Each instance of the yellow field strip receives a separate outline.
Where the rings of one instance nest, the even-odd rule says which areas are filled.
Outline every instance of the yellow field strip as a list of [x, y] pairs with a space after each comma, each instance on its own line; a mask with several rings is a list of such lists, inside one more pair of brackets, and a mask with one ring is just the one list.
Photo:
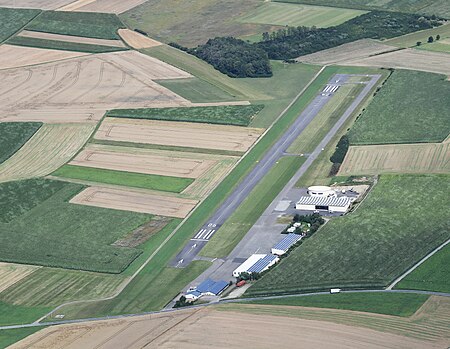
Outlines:
[[398, 172], [405, 173], [450, 173], [450, 142], [442, 143], [398, 144], [385, 145], [351, 146], [339, 171], [339, 175], [349, 175], [389, 173], [394, 173]]
[[95, 128], [95, 124], [44, 124], [33, 136], [29, 141], [10, 158], [0, 165], [0, 182], [12, 181], [44, 176], [50, 174], [71, 159], [87, 141]]
[[36, 266], [16, 264], [10, 263], [0, 263], [0, 295], [4, 291], [40, 268], [40, 267]]

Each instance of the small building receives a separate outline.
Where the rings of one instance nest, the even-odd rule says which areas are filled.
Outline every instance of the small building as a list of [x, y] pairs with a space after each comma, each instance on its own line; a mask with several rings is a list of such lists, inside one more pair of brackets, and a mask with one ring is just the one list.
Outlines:
[[297, 234], [287, 234], [284, 238], [271, 249], [271, 254], [280, 256], [284, 254], [296, 243], [301, 240], [302, 236]]
[[185, 297], [187, 301], [192, 302], [196, 301], [198, 299], [202, 296], [201, 292], [197, 291], [198, 290], [194, 290], [192, 291], [188, 291], [190, 292], [186, 293]]
[[255, 254], [251, 256], [243, 263], [236, 269], [232, 272], [234, 277], [239, 277], [241, 273], [260, 273], [266, 270], [273, 265], [279, 261], [279, 257], [271, 254]]
[[316, 197], [334, 197], [336, 196], [336, 192], [328, 186], [310, 186], [308, 189], [307, 193], [311, 196]]
[[319, 210], [326, 211], [331, 213], [335, 212], [342, 213], [346, 213], [350, 207], [351, 203], [351, 199], [347, 196], [337, 197], [328, 197], [306, 196], [302, 196], [299, 200], [296, 205], [296, 210], [313, 211]]
[[208, 278], [195, 288], [190, 288], [185, 296], [188, 301], [194, 301], [198, 299], [203, 296], [218, 296], [229, 286], [228, 282], [224, 281], [225, 280], [215, 281]]

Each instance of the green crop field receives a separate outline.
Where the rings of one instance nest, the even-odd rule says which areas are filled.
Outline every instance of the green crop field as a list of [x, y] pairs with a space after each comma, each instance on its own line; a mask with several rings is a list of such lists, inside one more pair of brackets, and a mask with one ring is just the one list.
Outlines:
[[17, 123], [14, 122], [10, 123], [0, 123], [0, 132], [1, 136], [0, 141], [0, 164], [10, 157], [28, 141], [40, 127], [41, 127], [42, 123], [33, 122], [25, 123]]
[[355, 17], [366, 13], [365, 11], [332, 7], [304, 5], [271, 2], [267, 2], [262, 4], [257, 8], [241, 17], [238, 20], [244, 23], [248, 23], [267, 24], [285, 26], [303, 26], [310, 27], [315, 26], [321, 28], [339, 25]]
[[81, 52], [90, 53], [103, 53], [121, 51], [128, 50], [128, 48], [122, 47], [116, 47], [97, 45], [70, 42], [51, 40], [36, 38], [17, 36], [8, 40], [7, 43], [13, 45], [29, 47], [34, 47], [38, 48], [60, 50]]
[[450, 107], [450, 84], [443, 75], [413, 71], [396, 70], [387, 81], [351, 129], [349, 133], [351, 144], [357, 145], [374, 144], [399, 143], [441, 142], [447, 137], [450, 131], [450, 124], [448, 120], [448, 111]]
[[324, 289], [332, 287], [382, 287], [386, 285], [434, 248], [450, 237], [450, 214], [446, 205], [448, 198], [441, 185], [450, 179], [445, 175], [383, 175], [367, 197], [355, 211], [348, 215], [333, 219], [295, 250], [275, 268], [260, 279], [247, 291], [247, 295], [258, 295], [295, 292], [311, 289]]
[[117, 31], [121, 28], [126, 28], [115, 14], [100, 13], [78, 12], [52, 11], [44, 11], [25, 27], [27, 30], [59, 34], [104, 39], [120, 39]]
[[188, 178], [182, 178], [149, 174], [145, 174], [122, 171], [69, 165], [65, 165], [52, 174], [54, 176], [66, 178], [77, 179], [92, 182], [126, 186], [149, 189], [163, 191], [179, 193], [193, 183], [194, 179]]
[[36, 320], [43, 315], [51, 311], [51, 307], [31, 307], [15, 305], [10, 304], [6, 303], [0, 301], [0, 326], [5, 325], [13, 325], [25, 323], [30, 323]]
[[114, 117], [140, 119], [165, 120], [169, 121], [192, 122], [229, 125], [244, 126], [248, 126], [251, 121], [264, 107], [263, 105], [240, 105], [236, 106], [219, 106], [182, 108], [157, 108], [135, 109], [118, 109], [107, 112], [107, 116]]
[[450, 245], [448, 245], [440, 250], [403, 279], [397, 286], [397, 288], [406, 289], [426, 290], [433, 291], [450, 293]]
[[7, 330], [0, 330], [0, 349], [6, 348], [11, 345], [19, 341], [44, 328], [45, 327], [34, 327], [30, 328], [11, 329]]
[[0, 229], [2, 240], [0, 247], [0, 260], [4, 261], [96, 271], [117, 273], [122, 271], [141, 253], [140, 249], [111, 246], [114, 242], [139, 226], [150, 220], [152, 216], [144, 214], [72, 204], [67, 201], [82, 190], [84, 186], [76, 184], [37, 179], [6, 183], [0, 184], [0, 211], [7, 220], [0, 223]]
[[39, 10], [29, 9], [22, 9], [4, 8], [0, 7], [0, 43], [1, 43], [19, 31], [29, 22], [42, 11]]
[[440, 40], [444, 40], [450, 37], [450, 23], [435, 28], [419, 31], [384, 41], [383, 43], [400, 47], [415, 47], [417, 42], [422, 42], [423, 47], [432, 47], [433, 44], [430, 45], [426, 44], [429, 37], [430, 36], [436, 37], [436, 35], [440, 35]]
[[408, 317], [414, 314], [424, 303], [429, 297], [428, 295], [414, 294], [390, 293], [382, 293], [374, 292], [372, 293], [344, 293], [333, 295], [327, 295], [305, 296], [284, 298], [249, 302], [249, 304], [281, 305], [290, 306], [295, 306], [339, 309], [392, 315]]
[[402, 0], [398, 1], [386, 0], [379, 1], [367, 0], [275, 0], [273, 1], [291, 3], [296, 3], [325, 6], [330, 6], [348, 8], [371, 10], [387, 10], [411, 13], [421, 13], [429, 15], [434, 15], [450, 18], [450, 3], [446, 0]]
[[227, 256], [242, 239], [248, 231], [254, 224], [271, 202], [278, 194], [297, 171], [305, 160], [303, 157], [288, 156], [280, 159], [279, 161], [253, 190], [244, 201], [200, 252], [202, 256], [214, 258]]
[[194, 77], [193, 78], [166, 80], [158, 80], [157, 82], [161, 85], [171, 90], [177, 94], [185, 98], [194, 103], [199, 103], [207, 101], [212, 102], [235, 101], [237, 98], [216, 86], [204, 80]]
[[440, 42], [428, 43], [420, 46], [418, 49], [423, 50], [429, 51], [436, 52], [450, 53], [450, 40], [447, 40], [447, 42]]

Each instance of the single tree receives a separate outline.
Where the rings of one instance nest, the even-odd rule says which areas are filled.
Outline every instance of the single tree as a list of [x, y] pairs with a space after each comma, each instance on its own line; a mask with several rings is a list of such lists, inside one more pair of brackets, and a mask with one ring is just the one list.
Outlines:
[[432, 43], [434, 40], [433, 36], [429, 36], [428, 41], [428, 43]]
[[420, 41], [416, 42], [416, 46], [420, 46], [422, 43], [423, 42]]
[[438, 35], [440, 34], [436, 35], [436, 41], [440, 40], [440, 35]]

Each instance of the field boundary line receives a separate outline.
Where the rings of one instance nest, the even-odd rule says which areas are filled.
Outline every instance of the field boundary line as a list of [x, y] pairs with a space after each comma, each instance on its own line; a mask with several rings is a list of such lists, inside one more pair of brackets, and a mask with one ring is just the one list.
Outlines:
[[448, 244], [450, 243], [450, 239], [449, 239], [433, 250], [424, 257], [405, 272], [391, 283], [386, 289], [387, 290], [392, 290], [397, 284], [418, 267], [437, 252], [443, 248]]

